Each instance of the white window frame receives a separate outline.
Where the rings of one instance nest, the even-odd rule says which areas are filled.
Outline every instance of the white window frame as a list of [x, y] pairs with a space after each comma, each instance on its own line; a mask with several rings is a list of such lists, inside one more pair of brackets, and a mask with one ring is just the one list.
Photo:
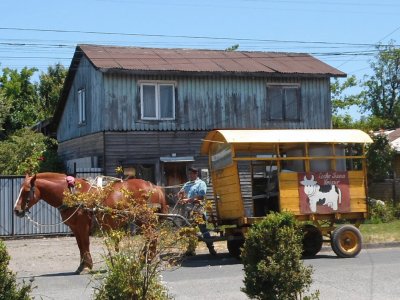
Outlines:
[[[166, 81], [141, 81], [140, 83], [139, 81], [140, 89], [141, 112], [141, 119], [146, 120], [175, 120], [175, 94], [176, 82]], [[147, 86], [145, 85], [154, 86], [155, 86], [156, 117], [148, 117], [144, 116], [143, 90], [144, 92], [143, 86]], [[161, 118], [161, 110], [160, 105], [161, 107], [160, 96], [160, 87], [162, 86], [172, 86], [172, 117], [165, 117]]]
[[79, 125], [87, 123], [86, 122], [86, 95], [85, 88], [82, 88], [78, 90], [78, 123]]

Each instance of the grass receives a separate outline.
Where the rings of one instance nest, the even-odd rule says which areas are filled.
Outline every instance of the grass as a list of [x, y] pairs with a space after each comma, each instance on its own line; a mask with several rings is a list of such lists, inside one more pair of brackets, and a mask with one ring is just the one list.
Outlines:
[[400, 242], [400, 219], [392, 222], [387, 223], [373, 224], [363, 224], [359, 227], [362, 234], [364, 243], [369, 243], [392, 242]]

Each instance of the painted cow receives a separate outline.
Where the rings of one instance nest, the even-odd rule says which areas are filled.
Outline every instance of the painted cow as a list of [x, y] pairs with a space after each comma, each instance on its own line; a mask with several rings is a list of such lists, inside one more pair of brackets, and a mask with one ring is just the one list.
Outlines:
[[313, 213], [315, 213], [317, 209], [317, 204], [325, 205], [331, 208], [335, 211], [339, 210], [337, 205], [341, 203], [341, 190], [335, 185], [325, 185], [321, 186], [314, 180], [314, 175], [309, 179], [304, 175], [304, 180], [300, 182], [304, 187], [304, 193], [308, 196], [310, 208]]

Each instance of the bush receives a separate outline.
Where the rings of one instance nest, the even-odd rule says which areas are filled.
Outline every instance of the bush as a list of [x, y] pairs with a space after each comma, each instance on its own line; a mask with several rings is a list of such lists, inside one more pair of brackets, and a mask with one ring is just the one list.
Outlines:
[[8, 267], [10, 258], [7, 252], [4, 242], [0, 240], [0, 300], [23, 300], [32, 299], [30, 295], [32, 288], [31, 284], [25, 284], [25, 282], [22, 283], [19, 287], [16, 282], [16, 275], [11, 271], [10, 271]]
[[123, 247], [120, 251], [106, 258], [108, 273], [102, 284], [95, 293], [95, 299], [99, 300], [120, 299], [132, 299], [137, 300], [141, 299], [158, 300], [170, 299], [167, 289], [160, 280], [159, 273], [156, 265], [149, 263], [142, 257], [140, 251], [135, 247]]
[[293, 215], [286, 213], [271, 213], [263, 219], [260, 223], [256, 224], [250, 229], [244, 245], [241, 257], [243, 261], [245, 276], [244, 282], [245, 286], [242, 290], [251, 298], [258, 299], [278, 300], [293, 299], [318, 299], [319, 291], [309, 297], [303, 297], [302, 295], [309, 290], [312, 280], [312, 267], [306, 267], [301, 263], [302, 249], [302, 240], [303, 234]]
[[378, 203], [374, 203], [376, 204], [370, 206], [370, 211], [369, 218], [366, 223], [378, 224], [383, 223], [388, 223], [400, 218], [400, 205], [398, 204], [393, 205], [393, 204], [387, 202], [383, 204]]

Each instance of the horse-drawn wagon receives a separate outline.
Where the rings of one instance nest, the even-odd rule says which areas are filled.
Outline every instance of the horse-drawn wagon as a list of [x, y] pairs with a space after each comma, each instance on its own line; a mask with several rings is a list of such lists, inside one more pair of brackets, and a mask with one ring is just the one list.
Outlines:
[[244, 242], [246, 232], [252, 224], [272, 211], [279, 212], [288, 211], [293, 213], [298, 220], [302, 222], [305, 234], [303, 243], [305, 255], [312, 256], [320, 251], [324, 241], [329, 241], [334, 252], [340, 257], [354, 257], [361, 251], [362, 239], [358, 226], [368, 215], [365, 148], [365, 144], [373, 142], [366, 133], [358, 130], [308, 129], [288, 130], [215, 130], [208, 133], [203, 142], [201, 150], [202, 154], [209, 156], [209, 164], [218, 225], [224, 225], [224, 237], [227, 241], [228, 252], [235, 256], [240, 255], [240, 248]]

